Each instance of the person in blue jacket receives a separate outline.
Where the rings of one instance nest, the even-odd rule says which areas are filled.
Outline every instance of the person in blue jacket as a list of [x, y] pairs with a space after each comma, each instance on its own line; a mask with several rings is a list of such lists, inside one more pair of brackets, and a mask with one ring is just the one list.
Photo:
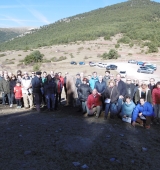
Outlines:
[[95, 86], [95, 82], [97, 82], [99, 80], [97, 76], [97, 72], [93, 72], [93, 74], [91, 75], [93, 75], [91, 79], [89, 80], [89, 84], [92, 90], [93, 90]]
[[141, 125], [145, 125], [143, 126], [147, 129], [151, 128], [150, 127], [151, 119], [154, 115], [153, 107], [152, 107], [151, 103], [147, 102], [146, 102], [144, 98], [140, 98], [140, 102], [135, 108], [132, 115], [132, 126], [136, 127], [135, 126], [136, 121], [137, 122]]

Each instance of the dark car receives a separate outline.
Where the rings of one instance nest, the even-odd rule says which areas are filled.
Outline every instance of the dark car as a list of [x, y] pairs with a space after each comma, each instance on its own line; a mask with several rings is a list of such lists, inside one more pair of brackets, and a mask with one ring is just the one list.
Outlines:
[[147, 67], [141, 66], [143, 67], [140, 67], [137, 71], [137, 72], [142, 73], [153, 74], [154, 72], [154, 70]]
[[111, 64], [107, 66], [106, 69], [107, 70], [117, 70], [117, 66], [112, 64]]
[[128, 63], [137, 64], [137, 61], [135, 60], [128, 60]]
[[71, 61], [70, 64], [75, 65], [77, 65], [77, 62], [73, 61]]
[[79, 65], [85, 65], [85, 62], [79, 62]]

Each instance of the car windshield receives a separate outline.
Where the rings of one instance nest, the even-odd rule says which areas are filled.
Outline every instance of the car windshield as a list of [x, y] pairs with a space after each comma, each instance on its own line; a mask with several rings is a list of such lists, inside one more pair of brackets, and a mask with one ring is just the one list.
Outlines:
[[125, 74], [127, 72], [125, 71], [120, 71], [121, 74]]

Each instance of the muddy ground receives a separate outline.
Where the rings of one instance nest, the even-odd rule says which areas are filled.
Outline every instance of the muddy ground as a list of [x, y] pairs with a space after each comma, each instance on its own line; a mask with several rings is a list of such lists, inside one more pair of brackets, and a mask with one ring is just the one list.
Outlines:
[[138, 125], [134, 129], [130, 124], [122, 122], [119, 118], [106, 120], [103, 119], [103, 112], [99, 118], [91, 117], [84, 117], [81, 113], [76, 111], [79, 108], [60, 106], [60, 110], [53, 112], [47, 112], [43, 109], [41, 113], [37, 113], [33, 111], [21, 109], [17, 109], [15, 104], [13, 108], [5, 107], [0, 104], [0, 127], [1, 131], [0, 136], [0, 170], [74, 170], [78, 170], [87, 168], [93, 170], [118, 170], [122, 169], [127, 170], [135, 170], [139, 169], [144, 170], [160, 170], [160, 125], [151, 125], [151, 129], [147, 130]]

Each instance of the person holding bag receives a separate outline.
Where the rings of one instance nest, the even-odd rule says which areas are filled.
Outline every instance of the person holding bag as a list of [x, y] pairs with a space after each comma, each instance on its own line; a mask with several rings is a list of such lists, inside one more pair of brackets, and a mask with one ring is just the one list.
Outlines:
[[110, 80], [108, 86], [105, 91], [104, 95], [105, 99], [105, 115], [104, 119], [107, 119], [109, 111], [110, 113], [110, 118], [114, 118], [115, 115], [119, 113], [120, 110], [122, 105], [122, 100], [124, 99], [119, 98], [119, 92], [116, 85], [115, 86], [115, 82], [114, 80]]

